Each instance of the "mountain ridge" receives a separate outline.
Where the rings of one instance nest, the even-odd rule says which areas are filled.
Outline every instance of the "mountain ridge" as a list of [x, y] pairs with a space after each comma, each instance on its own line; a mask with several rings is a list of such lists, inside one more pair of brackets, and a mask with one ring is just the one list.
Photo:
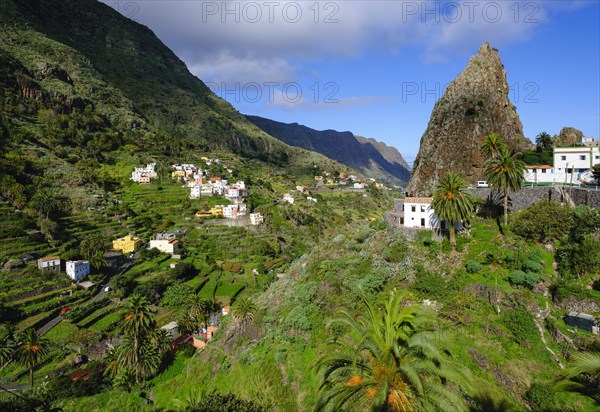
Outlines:
[[[3, 73], [0, 83], [20, 100], [27, 101], [28, 116], [36, 117], [34, 102], [60, 114], [86, 110], [96, 113], [125, 135], [135, 136], [134, 140], [147, 142], [150, 135], [161, 144], [193, 144], [211, 150], [228, 150], [235, 154], [282, 164], [291, 160], [302, 165], [306, 155], [270, 136], [250, 123], [226, 101], [213, 94], [207, 86], [190, 72], [185, 64], [147, 27], [124, 17], [110, 6], [95, 0], [66, 0], [61, 2], [49, 0], [3, 0], [3, 12], [0, 16], [0, 29], [3, 33], [0, 58], [12, 66]], [[317, 161], [330, 162], [324, 158]]]
[[247, 119], [267, 133], [292, 146], [301, 147], [308, 150], [315, 151], [357, 170], [369, 177], [392, 183], [405, 185], [410, 175], [410, 168], [397, 149], [377, 140], [356, 135], [348, 131], [342, 132], [330, 129], [319, 131], [297, 123], [285, 123], [276, 121], [258, 116], [246, 115]]

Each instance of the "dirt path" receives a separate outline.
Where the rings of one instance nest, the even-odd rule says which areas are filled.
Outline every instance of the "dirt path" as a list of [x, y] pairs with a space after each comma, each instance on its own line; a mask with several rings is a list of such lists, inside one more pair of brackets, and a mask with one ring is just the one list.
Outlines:
[[548, 307], [548, 302], [546, 302], [546, 309], [539, 312], [536, 318], [533, 319], [540, 333], [541, 339], [544, 345], [553, 357], [561, 369], [564, 369], [564, 365], [562, 364], [560, 359], [554, 351], [548, 347], [546, 339], [544, 334], [545, 330], [543, 326], [543, 322], [548, 315], [549, 315], [550, 311]]

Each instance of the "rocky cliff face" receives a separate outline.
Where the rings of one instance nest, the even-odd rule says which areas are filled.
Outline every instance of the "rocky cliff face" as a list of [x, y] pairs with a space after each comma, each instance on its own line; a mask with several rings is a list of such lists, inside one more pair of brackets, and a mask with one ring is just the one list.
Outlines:
[[509, 89], [504, 68], [497, 50], [484, 42], [476, 56], [471, 57], [467, 66], [447, 87], [442, 97], [436, 102], [427, 128], [421, 139], [419, 150], [407, 190], [411, 194], [419, 196], [427, 196], [431, 195], [437, 183], [448, 171], [460, 172], [467, 181], [472, 183], [483, 178], [483, 164], [485, 160], [480, 153], [479, 149], [485, 137], [494, 131], [504, 137], [509, 147], [515, 150], [527, 146], [527, 141], [523, 136], [523, 128], [515, 107], [508, 98]]
[[553, 140], [555, 147], [569, 147], [574, 146], [580, 143], [583, 136], [583, 132], [575, 128], [571, 127], [565, 127], [560, 131], [559, 135], [554, 135]]

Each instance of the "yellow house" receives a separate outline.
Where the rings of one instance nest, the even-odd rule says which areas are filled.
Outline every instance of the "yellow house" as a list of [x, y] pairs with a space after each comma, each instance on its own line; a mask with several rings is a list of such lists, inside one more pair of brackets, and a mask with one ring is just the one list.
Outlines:
[[176, 170], [171, 173], [172, 178], [175, 179], [180, 179], [184, 177], [185, 175], [185, 171], [181, 170]]
[[199, 211], [197, 212], [196, 213], [196, 217], [200, 217], [198, 218], [205, 217], [212, 217], [213, 215], [211, 211]]
[[134, 237], [130, 235], [114, 240], [113, 241], [113, 249], [121, 252], [125, 254], [134, 252], [141, 246], [142, 240], [138, 237]]
[[210, 211], [213, 216], [223, 216], [223, 207], [222, 205], [218, 205], [214, 207], [210, 209]]

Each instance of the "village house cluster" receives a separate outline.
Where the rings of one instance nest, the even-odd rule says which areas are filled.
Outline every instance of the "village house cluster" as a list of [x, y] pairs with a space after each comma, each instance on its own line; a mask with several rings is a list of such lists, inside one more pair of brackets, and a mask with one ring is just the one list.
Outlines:
[[143, 167], [135, 168], [131, 175], [131, 180], [137, 183], [143, 184], [147, 184], [151, 182], [151, 180], [156, 179], [158, 176], [156, 170], [156, 163], [150, 163]]
[[[341, 172], [338, 174], [337, 178], [333, 176], [329, 172], [325, 172], [324, 176], [318, 175], [314, 177], [316, 187], [321, 187], [325, 185], [333, 185], [350, 186], [354, 189], [364, 189], [366, 182], [358, 176]], [[375, 179], [370, 178], [369, 180], [377, 185], [377, 187], [383, 187], [382, 183], [376, 183]]]
[[[217, 205], [208, 210], [197, 211], [196, 216], [201, 218], [210, 217], [222, 217], [232, 219], [236, 219], [241, 216], [245, 216], [248, 211], [243, 199], [249, 195], [244, 181], [239, 180], [234, 183], [229, 183], [229, 181], [221, 177], [209, 177], [208, 172], [192, 164], [178, 164], [173, 166], [172, 178], [183, 181], [190, 190], [190, 199], [197, 199], [203, 196], [221, 196], [230, 201], [230, 205]], [[209, 165], [213, 163], [221, 164], [218, 159], [209, 159], [203, 157], [204, 162]], [[226, 169], [231, 173], [233, 170]], [[253, 219], [256, 221], [260, 219]]]

